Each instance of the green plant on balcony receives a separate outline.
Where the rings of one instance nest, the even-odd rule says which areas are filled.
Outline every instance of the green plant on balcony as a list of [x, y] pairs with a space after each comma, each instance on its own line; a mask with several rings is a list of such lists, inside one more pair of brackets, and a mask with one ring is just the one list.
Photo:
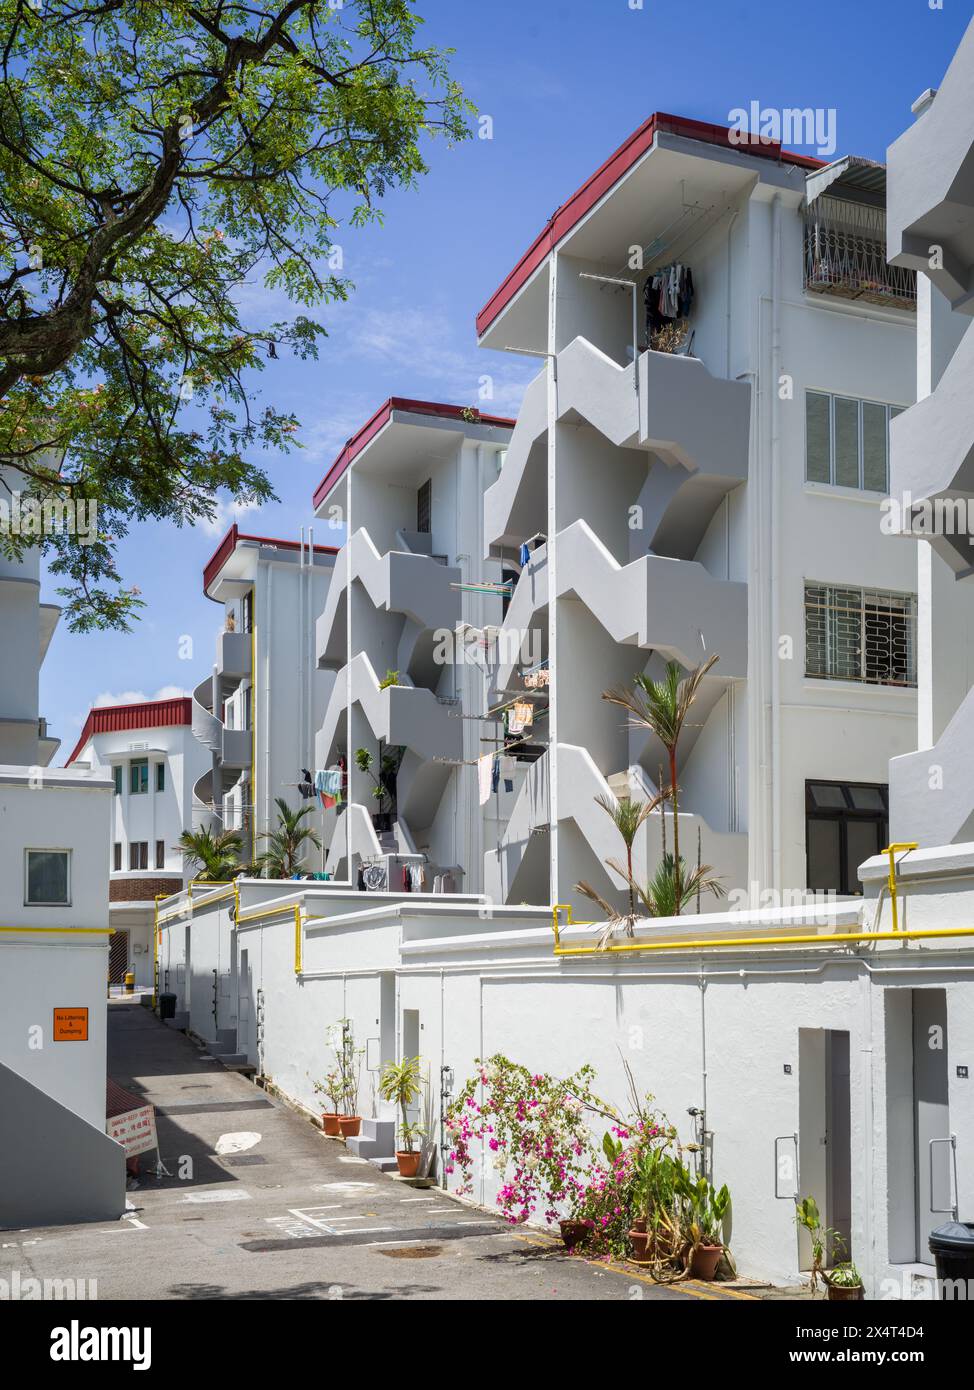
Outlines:
[[399, 670], [387, 669], [386, 675], [379, 683], [379, 689], [381, 690], [400, 685], [400, 674]]
[[273, 879], [287, 879], [302, 871], [307, 846], [321, 847], [321, 842], [315, 830], [304, 822], [306, 817], [313, 813], [314, 807], [310, 804], [294, 809], [282, 797], [274, 799], [278, 810], [278, 824], [274, 830], [264, 832], [258, 837], [268, 842], [268, 848], [259, 855], [256, 862], [263, 876]]
[[715, 654], [683, 678], [680, 662], [669, 661], [661, 680], [655, 680], [643, 673], [636, 673], [632, 687], [606, 690], [601, 698], [623, 708], [630, 716], [630, 727], [649, 730], [663, 746], [668, 760], [670, 781], [668, 793], [672, 813], [674, 850], [670, 862], [673, 881], [672, 901], [675, 915], [680, 915], [682, 908], [699, 890], [699, 884], [690, 891], [692, 879], [680, 854], [679, 827], [679, 789], [677, 781], [678, 752], [680, 740], [703, 680], [719, 659]]
[[396, 811], [396, 779], [405, 749], [401, 747], [385, 748], [381, 739], [379, 745], [378, 774], [375, 770], [376, 761], [372, 753], [363, 747], [357, 748], [354, 755], [356, 767], [371, 778], [373, 784], [372, 797], [378, 803], [372, 819], [378, 830], [390, 829]]

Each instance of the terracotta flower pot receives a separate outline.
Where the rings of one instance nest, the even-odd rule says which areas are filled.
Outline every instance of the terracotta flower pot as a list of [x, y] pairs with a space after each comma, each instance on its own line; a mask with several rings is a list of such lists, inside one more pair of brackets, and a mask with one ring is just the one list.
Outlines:
[[590, 1237], [595, 1225], [591, 1219], [568, 1219], [559, 1221], [560, 1230], [563, 1242], [566, 1248], [571, 1250], [587, 1241]]
[[651, 1236], [644, 1230], [640, 1230], [634, 1226], [628, 1233], [631, 1249], [631, 1259], [637, 1263], [650, 1263], [649, 1249]]
[[829, 1283], [827, 1297], [829, 1301], [862, 1301], [864, 1297], [864, 1290], [862, 1285], [850, 1286], [840, 1286]]
[[340, 1135], [339, 1121], [340, 1117], [337, 1112], [322, 1112], [322, 1126], [324, 1134], [333, 1137]]
[[700, 1244], [694, 1247], [690, 1261], [690, 1273], [693, 1278], [709, 1281], [714, 1279], [723, 1251], [723, 1245]]
[[359, 1136], [361, 1125], [361, 1116], [338, 1116], [338, 1124], [341, 1135], [344, 1139]]
[[632, 1225], [631, 1232], [645, 1233], [647, 1229], [647, 1223], [645, 1218], [634, 1219]]
[[407, 1178], [416, 1178], [421, 1158], [421, 1153], [417, 1150], [412, 1152], [396, 1151], [396, 1158], [400, 1176]]

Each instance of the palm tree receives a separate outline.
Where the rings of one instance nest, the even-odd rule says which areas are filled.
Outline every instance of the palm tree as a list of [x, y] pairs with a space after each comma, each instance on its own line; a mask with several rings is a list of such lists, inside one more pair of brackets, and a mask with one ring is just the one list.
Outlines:
[[[602, 698], [625, 709], [631, 715], [630, 726], [649, 729], [659, 740], [666, 750], [669, 765], [670, 781], [669, 796], [672, 806], [674, 833], [673, 873], [681, 885], [688, 883], [679, 849], [677, 758], [680, 737], [703, 680], [719, 659], [714, 655], [683, 678], [681, 665], [675, 661], [668, 662], [662, 680], [654, 681], [643, 672], [634, 676], [633, 687], [605, 691]], [[676, 888], [673, 895], [676, 906], [676, 915], [680, 915], [680, 907], [687, 900], [684, 892]]]
[[267, 877], [281, 879], [293, 877], [303, 866], [305, 847], [310, 844], [320, 849], [321, 841], [317, 834], [310, 826], [302, 824], [304, 818], [312, 813], [314, 808], [307, 804], [297, 809], [291, 808], [285, 799], [279, 797], [274, 799], [278, 810], [278, 824], [276, 830], [262, 833], [261, 838], [268, 841], [268, 849], [258, 856], [257, 863], [267, 873]]
[[195, 877], [204, 882], [223, 882], [229, 880], [244, 867], [240, 861], [242, 842], [239, 833], [231, 829], [221, 831], [214, 836], [208, 827], [196, 831], [186, 830], [181, 835], [175, 848], [192, 864], [199, 866]]
[[[652, 879], [647, 884], [639, 884], [631, 874], [628, 878], [631, 903], [633, 893], [637, 894], [650, 918], [662, 918], [680, 915], [680, 910], [703, 892], [712, 892], [716, 898], [722, 896], [724, 891], [719, 879], [713, 876], [712, 866], [700, 864], [688, 875], [685, 868], [677, 874], [672, 854], [665, 854]], [[628, 936], [634, 936], [635, 913], [625, 918], [589, 884], [582, 882], [575, 887], [597, 903], [606, 913], [607, 921], [598, 942], [599, 949], [605, 949], [618, 928], [622, 926]], [[612, 861], [607, 861], [618, 873], [623, 870]]]
[[[626, 864], [624, 868], [612, 860], [606, 860], [607, 865], [627, 881], [629, 896], [629, 918], [634, 920], [636, 915], [635, 902], [635, 891], [632, 885], [633, 875], [633, 847], [638, 831], [652, 813], [660, 807], [668, 793], [659, 793], [650, 800], [643, 802], [627, 798], [619, 799], [602, 795], [595, 798], [597, 804], [607, 813], [622, 837], [626, 851]], [[575, 885], [581, 892], [586, 890], [582, 885]]]

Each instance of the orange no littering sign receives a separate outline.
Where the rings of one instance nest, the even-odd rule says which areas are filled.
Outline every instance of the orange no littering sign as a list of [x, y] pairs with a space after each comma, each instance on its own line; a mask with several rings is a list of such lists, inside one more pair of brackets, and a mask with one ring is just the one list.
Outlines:
[[78, 1008], [55, 1008], [53, 1012], [53, 1041], [88, 1041], [88, 1015], [89, 1011], [87, 1007]]

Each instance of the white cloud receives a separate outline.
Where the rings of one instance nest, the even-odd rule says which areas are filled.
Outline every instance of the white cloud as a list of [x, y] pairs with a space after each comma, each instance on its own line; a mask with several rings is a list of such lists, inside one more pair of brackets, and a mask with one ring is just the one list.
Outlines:
[[178, 685], [167, 685], [162, 687], [153, 694], [148, 694], [142, 691], [130, 690], [117, 693], [109, 692], [102, 692], [94, 699], [93, 707], [101, 707], [143, 703], [188, 696], [190, 692]]
[[240, 502], [230, 499], [226, 500], [218, 499], [216, 510], [212, 519], [199, 521], [196, 525], [198, 529], [209, 535], [222, 537], [233, 523], [249, 512], [255, 512], [260, 510], [261, 504], [257, 502]]

